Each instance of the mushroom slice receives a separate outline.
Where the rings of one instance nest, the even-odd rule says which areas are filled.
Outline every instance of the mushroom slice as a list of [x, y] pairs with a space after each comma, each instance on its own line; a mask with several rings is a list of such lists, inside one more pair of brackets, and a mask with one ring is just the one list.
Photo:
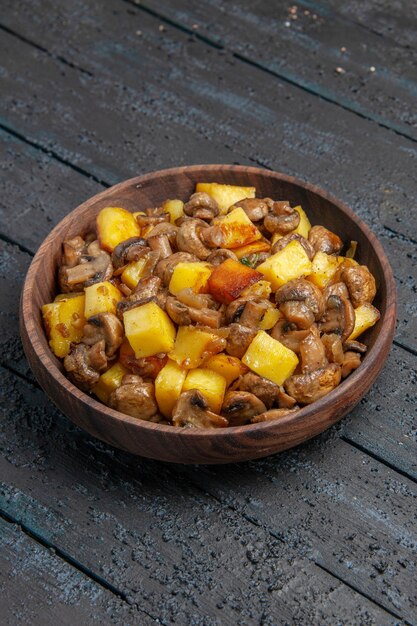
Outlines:
[[227, 337], [226, 351], [229, 355], [242, 358], [252, 340], [254, 339], [257, 331], [246, 327], [238, 323], [232, 323], [229, 327], [230, 332], [228, 338]]
[[106, 252], [101, 249], [97, 240], [89, 244], [84, 249], [82, 255], [78, 257], [78, 264], [68, 267], [64, 265], [60, 267], [59, 276], [59, 282], [62, 293], [78, 291], [82, 291], [84, 287], [88, 286], [97, 282], [101, 282], [110, 279], [113, 274], [113, 268], [110, 257]]
[[348, 289], [353, 306], [356, 308], [365, 303], [371, 303], [376, 294], [376, 285], [374, 277], [366, 266], [358, 266], [344, 267], [341, 273], [341, 278], [345, 283]]
[[100, 372], [104, 371], [107, 366], [107, 358], [104, 351], [105, 345], [104, 339], [93, 346], [89, 347], [83, 343], [74, 345], [69, 353], [64, 360], [64, 367], [68, 374], [68, 377], [81, 389], [88, 392], [98, 381], [100, 376]]
[[366, 353], [367, 349], [366, 345], [358, 341], [354, 340], [349, 340], [351, 341], [345, 341], [343, 345], [344, 350], [348, 350], [355, 351], [361, 353]]
[[191, 317], [189, 311], [189, 307], [172, 296], [167, 296], [166, 302], [165, 309], [171, 319], [178, 325], [183, 326], [187, 326], [191, 324]]
[[350, 301], [351, 300], [343, 299], [336, 295], [331, 295], [327, 300], [325, 312], [319, 323], [320, 331], [324, 333], [334, 333], [340, 336], [342, 343], [350, 336], [354, 328], [355, 322], [355, 312]]
[[199, 309], [207, 308], [216, 310], [219, 309], [219, 303], [209, 294], [196, 293], [190, 288], [186, 288], [179, 291], [176, 295], [177, 299], [188, 306]]
[[119, 319], [113, 313], [100, 313], [89, 318], [84, 328], [84, 335], [82, 341], [86, 344], [91, 346], [102, 340], [105, 342], [105, 352], [107, 357], [113, 357], [123, 340], [124, 334], [123, 326]]
[[62, 261], [65, 266], [69, 268], [76, 266], [80, 261], [80, 259], [85, 248], [86, 244], [83, 238], [79, 236], [77, 236], [72, 239], [64, 241], [63, 244], [63, 256]]
[[225, 242], [223, 233], [221, 228], [217, 223], [208, 227], [201, 231], [201, 238], [205, 245], [211, 248], [221, 248]]
[[344, 353], [342, 343], [339, 335], [333, 333], [328, 334], [322, 334], [321, 341], [324, 346], [326, 357], [329, 362], [333, 362], [339, 364], [343, 362], [344, 357]]
[[269, 207], [268, 200], [270, 203], [270, 199], [249, 198], [245, 198], [237, 202], [229, 208], [229, 212], [236, 208], [242, 208], [243, 210], [252, 222], [256, 222], [262, 220], [269, 213]]
[[300, 220], [300, 214], [286, 202], [281, 202], [269, 201], [272, 210], [264, 219], [263, 225], [271, 233], [287, 234], [298, 227]]
[[161, 279], [164, 286], [168, 287], [174, 270], [177, 264], [181, 262], [195, 262], [199, 260], [196, 255], [185, 252], [178, 252], [173, 254], [168, 258], [160, 260], [157, 264], [155, 268], [155, 275]]
[[344, 359], [343, 359], [341, 372], [342, 378], [346, 378], [352, 371], [358, 368], [361, 363], [361, 356], [359, 352], [349, 350], [344, 353]]
[[209, 410], [209, 406], [206, 399], [201, 392], [195, 389], [192, 389], [181, 394], [174, 407], [172, 415], [172, 422], [174, 426], [185, 427], [208, 428], [222, 428], [228, 426], [228, 421], [223, 417]]
[[168, 236], [164, 234], [155, 235], [152, 233], [148, 238], [148, 242], [151, 249], [160, 253], [158, 260], [159, 262], [159, 258], [169, 258], [172, 254], [172, 249], [169, 240]]
[[166, 235], [172, 248], [176, 246], [176, 237], [178, 232], [178, 228], [176, 225], [169, 222], [161, 222], [153, 227], [150, 233], [149, 237], [155, 237], [159, 235]]
[[285, 317], [287, 321], [293, 324], [300, 329], [309, 329], [316, 319], [313, 312], [307, 305], [302, 302], [292, 301], [288, 301], [280, 305], [279, 309]]
[[242, 298], [237, 298], [237, 299], [228, 304], [226, 310], [226, 322], [229, 324], [239, 322], [245, 307], [248, 301]]
[[300, 342], [300, 353], [302, 373], [309, 373], [321, 368], [325, 367], [328, 363], [325, 352], [325, 348], [320, 338], [319, 332], [316, 326], [314, 325], [307, 336]]
[[318, 287], [309, 281], [301, 278], [297, 279], [293, 279], [282, 286], [276, 291], [275, 298], [277, 304], [280, 305], [286, 302], [291, 301], [303, 302], [314, 314], [315, 320], [319, 320], [322, 316], [325, 308], [322, 294]]
[[219, 208], [217, 202], [208, 194], [204, 192], [197, 192], [192, 194], [188, 202], [184, 204], [184, 212], [186, 215], [205, 220], [211, 220], [219, 214]]
[[279, 403], [282, 392], [279, 386], [272, 382], [252, 372], [248, 372], [238, 379], [236, 386], [239, 390], [249, 392], [261, 400], [267, 409], [270, 409], [275, 403]]
[[232, 251], [227, 249], [219, 248], [221, 249], [215, 250], [206, 258], [207, 262], [214, 266], [218, 266], [219, 265], [229, 258], [238, 261], [236, 254]]
[[155, 213], [151, 214], [143, 215], [139, 214], [135, 216], [138, 223], [141, 228], [145, 228], [157, 225], [164, 222], [170, 222], [170, 214], [163, 212], [157, 213], [158, 209], [146, 209], [146, 213], [152, 211]]
[[210, 254], [211, 250], [205, 246], [200, 236], [202, 229], [207, 228], [206, 222], [196, 219], [190, 219], [182, 224], [179, 229], [177, 236], [177, 246], [179, 250], [193, 254], [199, 258], [197, 259], [205, 260]]
[[344, 282], [339, 281], [340, 282], [330, 283], [324, 288], [323, 294], [324, 300], [326, 302], [330, 295], [335, 295], [342, 299], [349, 300], [349, 293], [347, 288]]
[[252, 393], [241, 391], [228, 391], [225, 395], [221, 411], [222, 415], [228, 419], [229, 426], [238, 426], [246, 424], [250, 422], [252, 418], [267, 410], [264, 403]]
[[338, 254], [341, 250], [343, 246], [342, 240], [335, 234], [321, 225], [316, 225], [311, 228], [309, 232], [308, 239], [316, 252], [320, 251], [329, 254]]
[[286, 235], [279, 239], [274, 244], [271, 249], [271, 254], [275, 254], [287, 246], [290, 242], [294, 240], [299, 242], [302, 246], [306, 252], [311, 262], [316, 252], [310, 242], [299, 234], [295, 233], [291, 233]]
[[157, 276], [152, 276], [140, 279], [132, 294], [126, 298], [118, 302], [116, 311], [119, 318], [122, 318], [124, 312], [155, 299], [158, 293], [160, 287], [161, 281]]
[[138, 259], [149, 251], [148, 243], [143, 237], [133, 237], [123, 241], [116, 246], [112, 253], [112, 262], [115, 268], [118, 269], [130, 262], [137, 261]]
[[292, 408], [282, 408], [269, 410], [256, 416], [252, 418], [251, 423], [259, 423], [267, 421], [279, 419], [297, 412], [299, 409], [297, 406]]
[[111, 393], [109, 400], [109, 406], [120, 412], [145, 421], [155, 421], [153, 418], [158, 415], [158, 407], [155, 398], [155, 391], [153, 382], [146, 382], [139, 376], [128, 374], [123, 377], [121, 385]]
[[283, 318], [278, 320], [271, 332], [272, 337], [280, 342], [289, 349], [298, 354], [300, 351], [300, 343], [309, 333], [309, 329], [299, 330], [292, 324]]
[[284, 385], [286, 392], [299, 403], [306, 404], [310, 404], [326, 395], [338, 385], [341, 379], [341, 367], [335, 363], [331, 363], [325, 367], [316, 370], [312, 372], [298, 375], [294, 375], [290, 377], [285, 381]]
[[251, 300], [247, 301], [239, 320], [241, 324], [249, 328], [259, 329], [258, 328], [261, 321], [265, 315], [266, 311], [270, 308], [270, 303], [266, 300]]

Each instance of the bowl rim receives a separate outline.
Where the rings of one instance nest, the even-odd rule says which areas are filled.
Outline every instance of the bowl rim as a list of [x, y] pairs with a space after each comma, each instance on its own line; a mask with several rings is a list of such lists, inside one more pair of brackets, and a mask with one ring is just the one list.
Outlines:
[[[391, 266], [380, 242], [364, 221], [360, 218], [343, 202], [321, 188], [297, 178], [277, 171], [244, 165], [212, 164], [197, 164], [154, 171], [127, 179], [92, 196], [72, 210], [61, 220], [55, 226], [43, 241], [33, 258], [25, 279], [21, 294], [20, 320], [34, 351], [36, 357], [47, 374], [74, 396], [85, 407], [96, 412], [102, 412], [122, 424], [129, 424], [139, 429], [143, 428], [162, 433], [166, 436], [183, 437], [195, 439], [211, 437], [216, 439], [235, 434], [257, 435], [261, 438], [263, 432], [272, 430], [277, 423], [285, 428], [307, 420], [325, 407], [336, 402], [343, 396], [355, 388], [359, 380], [366, 378], [366, 373], [373, 370], [371, 379], [364, 391], [365, 394], [383, 366], [394, 336], [397, 308], [396, 286]], [[387, 316], [385, 332], [379, 334], [361, 366], [352, 373], [327, 395], [311, 404], [302, 407], [296, 412], [276, 420], [272, 420], [254, 424], [215, 429], [177, 428], [171, 425], [158, 424], [132, 417], [114, 410], [77, 387], [62, 373], [53, 360], [49, 350], [45, 350], [41, 342], [37, 342], [37, 348], [33, 344], [33, 338], [45, 333], [44, 328], [35, 322], [40, 312], [34, 310], [32, 291], [39, 265], [51, 242], [55, 240], [56, 234], [67, 221], [71, 221], [79, 213], [83, 213], [91, 205], [105, 198], [110, 192], [114, 193], [128, 185], [141, 185], [149, 181], [171, 175], [178, 175], [202, 170], [210, 172], [225, 170], [244, 175], [252, 174], [287, 182], [313, 193], [333, 204], [353, 221], [364, 234], [384, 267], [384, 277], [386, 289], [385, 312], [392, 311], [393, 315]]]

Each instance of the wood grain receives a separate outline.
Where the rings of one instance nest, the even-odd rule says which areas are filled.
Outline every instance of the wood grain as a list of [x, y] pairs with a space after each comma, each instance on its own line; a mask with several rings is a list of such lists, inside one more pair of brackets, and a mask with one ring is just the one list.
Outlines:
[[[96, 196], [73, 211], [56, 227], [41, 246], [30, 267], [22, 294], [21, 305], [21, 329], [23, 345], [30, 365], [42, 387], [55, 403], [76, 423], [97, 437], [115, 446], [143, 456], [182, 463], [222, 463], [261, 457], [294, 446], [319, 433], [343, 417], [364, 395], [378, 374], [389, 351], [395, 327], [396, 313], [395, 285], [391, 270], [382, 248], [370, 230], [345, 206], [314, 187], [279, 174], [242, 166], [195, 166], [188, 168], [179, 168], [135, 178], [120, 184]], [[100, 209], [107, 205], [119, 205], [130, 210], [137, 210], [146, 205], [156, 205], [168, 197], [188, 198], [198, 180], [204, 180], [255, 186], [259, 195], [286, 199], [295, 204], [303, 204], [313, 223], [322, 223], [342, 235], [346, 241], [357, 240], [360, 250], [358, 259], [369, 267], [377, 279], [378, 293], [375, 304], [381, 311], [381, 322], [368, 332], [366, 339], [369, 349], [362, 366], [330, 394], [313, 405], [302, 409], [293, 416], [274, 422], [210, 432], [193, 429], [182, 430], [136, 420], [112, 410], [75, 388], [63, 375], [61, 365], [50, 352], [40, 318], [40, 306], [54, 298], [56, 274], [63, 239], [89, 231], [94, 225], [94, 219]]]

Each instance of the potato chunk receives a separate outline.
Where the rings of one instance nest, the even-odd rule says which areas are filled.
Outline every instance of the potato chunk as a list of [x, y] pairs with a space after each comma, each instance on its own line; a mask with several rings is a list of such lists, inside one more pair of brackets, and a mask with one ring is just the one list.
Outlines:
[[169, 418], [171, 417], [173, 408], [181, 393], [187, 374], [187, 370], [170, 359], [160, 371], [155, 380], [155, 394], [158, 405], [161, 412], [165, 417]]
[[120, 362], [117, 362], [109, 369], [101, 375], [97, 384], [92, 389], [93, 392], [103, 403], [108, 404], [109, 398], [112, 392], [120, 386], [123, 376], [130, 373]]
[[203, 289], [204, 289], [211, 274], [213, 268], [209, 263], [201, 262], [192, 262], [188, 263], [184, 262], [180, 262], [175, 266], [169, 285], [169, 291], [174, 295], [186, 288], [191, 288], [195, 293], [199, 293]]
[[266, 330], [273, 328], [278, 320], [282, 317], [280, 312], [275, 306], [271, 305], [266, 311], [264, 316], [259, 324], [259, 329]]
[[222, 248], [231, 249], [242, 247], [261, 239], [262, 235], [246, 214], [242, 208], [239, 207], [234, 209], [224, 217], [214, 220], [214, 224], [220, 227], [223, 237]]
[[220, 302], [227, 304], [231, 302], [238, 297], [245, 288], [259, 281], [263, 278], [263, 274], [240, 263], [232, 259], [228, 259], [215, 268], [208, 280], [208, 288], [213, 297]]
[[106, 281], [97, 283], [85, 288], [85, 317], [88, 318], [99, 313], [103, 313], [107, 312], [111, 313], [115, 313], [117, 304], [122, 298], [121, 292], [109, 281]]
[[63, 358], [69, 353], [71, 342], [80, 342], [83, 335], [83, 329], [85, 322], [84, 310], [85, 304], [85, 298], [84, 294], [77, 294], [73, 297], [72, 293], [69, 297], [58, 296], [55, 302], [49, 304], [43, 305], [42, 310], [44, 323], [49, 339], [49, 344], [54, 353], [58, 357]]
[[126, 311], [123, 315], [126, 336], [135, 353], [136, 358], [152, 356], [161, 353], [166, 353], [173, 349], [175, 338], [175, 329], [174, 325], [167, 314], [154, 302], [149, 302], [142, 305]]
[[336, 272], [340, 264], [344, 261], [344, 257], [340, 257], [329, 255], [323, 252], [319, 251], [315, 255], [312, 261], [312, 273], [307, 278], [322, 290], [327, 285]]
[[239, 259], [244, 258], [252, 254], [263, 252], [270, 252], [270, 243], [262, 240], [260, 240], [255, 242], [233, 249], [233, 251]]
[[374, 325], [380, 318], [380, 313], [372, 304], [366, 303], [355, 309], [355, 322], [354, 329], [348, 339], [349, 340], [354, 340], [366, 330]]
[[205, 362], [205, 367], [208, 369], [218, 373], [225, 378], [227, 386], [230, 386], [234, 380], [245, 373], [247, 369], [238, 358], [222, 353], [213, 356]]
[[175, 224], [176, 220], [184, 216], [184, 202], [178, 199], [172, 199], [164, 202], [162, 206], [164, 212], [169, 213], [171, 223]]
[[123, 271], [121, 275], [121, 279], [123, 283], [129, 287], [130, 289], [134, 289], [137, 285], [142, 276], [148, 260], [147, 254], [135, 261], [128, 264]]
[[311, 274], [312, 264], [308, 257], [307, 253], [298, 241], [293, 240], [284, 248], [270, 257], [263, 263], [257, 267], [257, 271], [263, 274], [267, 280], [271, 283], [273, 291], [277, 289], [290, 280]]
[[169, 358], [173, 360], [178, 364], [188, 369], [195, 368], [199, 366], [204, 360], [224, 349], [225, 340], [219, 340], [218, 336], [191, 326], [180, 326], [176, 338], [174, 347], [169, 354]]
[[305, 212], [300, 205], [293, 208], [300, 214], [300, 221], [296, 229], [294, 229], [293, 233], [298, 234], [307, 239], [308, 239], [308, 235], [311, 228], [311, 224]]
[[251, 343], [241, 361], [253, 371], [261, 376], [270, 380], [278, 385], [282, 385], [287, 378], [292, 375], [298, 363], [298, 359], [295, 353], [276, 340], [271, 337], [264, 331], [260, 330]]
[[132, 237], [141, 236], [140, 228], [133, 214], [123, 208], [115, 207], [106, 207], [100, 211], [97, 217], [97, 227], [98, 235], [101, 247], [111, 253], [117, 245], [123, 241]]
[[237, 202], [245, 198], [255, 198], [256, 189], [253, 187], [244, 187], [215, 183], [197, 183], [196, 188], [196, 192], [204, 192], [211, 196], [217, 203], [221, 214], [225, 215], [230, 207]]
[[204, 395], [211, 410], [216, 413], [220, 412], [226, 388], [226, 379], [218, 373], [210, 369], [202, 368], [201, 369], [197, 368], [189, 371], [185, 380], [183, 388], [184, 392], [192, 389], [196, 389]]

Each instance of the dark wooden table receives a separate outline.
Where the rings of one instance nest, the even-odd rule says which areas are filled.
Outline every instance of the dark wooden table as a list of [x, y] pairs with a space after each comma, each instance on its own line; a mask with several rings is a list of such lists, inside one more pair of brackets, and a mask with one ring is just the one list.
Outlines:
[[[416, 4], [409, 0], [302, 1], [293, 6], [288, 2], [208, 0], [106, 0], [3, 0], [1, 16], [1, 164], [0, 229], [2, 410], [1, 414], [0, 623], [5, 624], [102, 624], [257, 625], [416, 624], [416, 400], [415, 371], [417, 351], [416, 270], [416, 90]], [[33, 253], [53, 225], [80, 202], [109, 185], [138, 174], [165, 167], [203, 162], [255, 164], [289, 173], [319, 185], [346, 201], [376, 232], [390, 257], [400, 293], [398, 328], [392, 352], [377, 383], [350, 416], [318, 438], [294, 450], [257, 462], [215, 467], [174, 466], [136, 458], [106, 446], [77, 429], [53, 407], [33, 379], [23, 355], [18, 334], [18, 298]]]

